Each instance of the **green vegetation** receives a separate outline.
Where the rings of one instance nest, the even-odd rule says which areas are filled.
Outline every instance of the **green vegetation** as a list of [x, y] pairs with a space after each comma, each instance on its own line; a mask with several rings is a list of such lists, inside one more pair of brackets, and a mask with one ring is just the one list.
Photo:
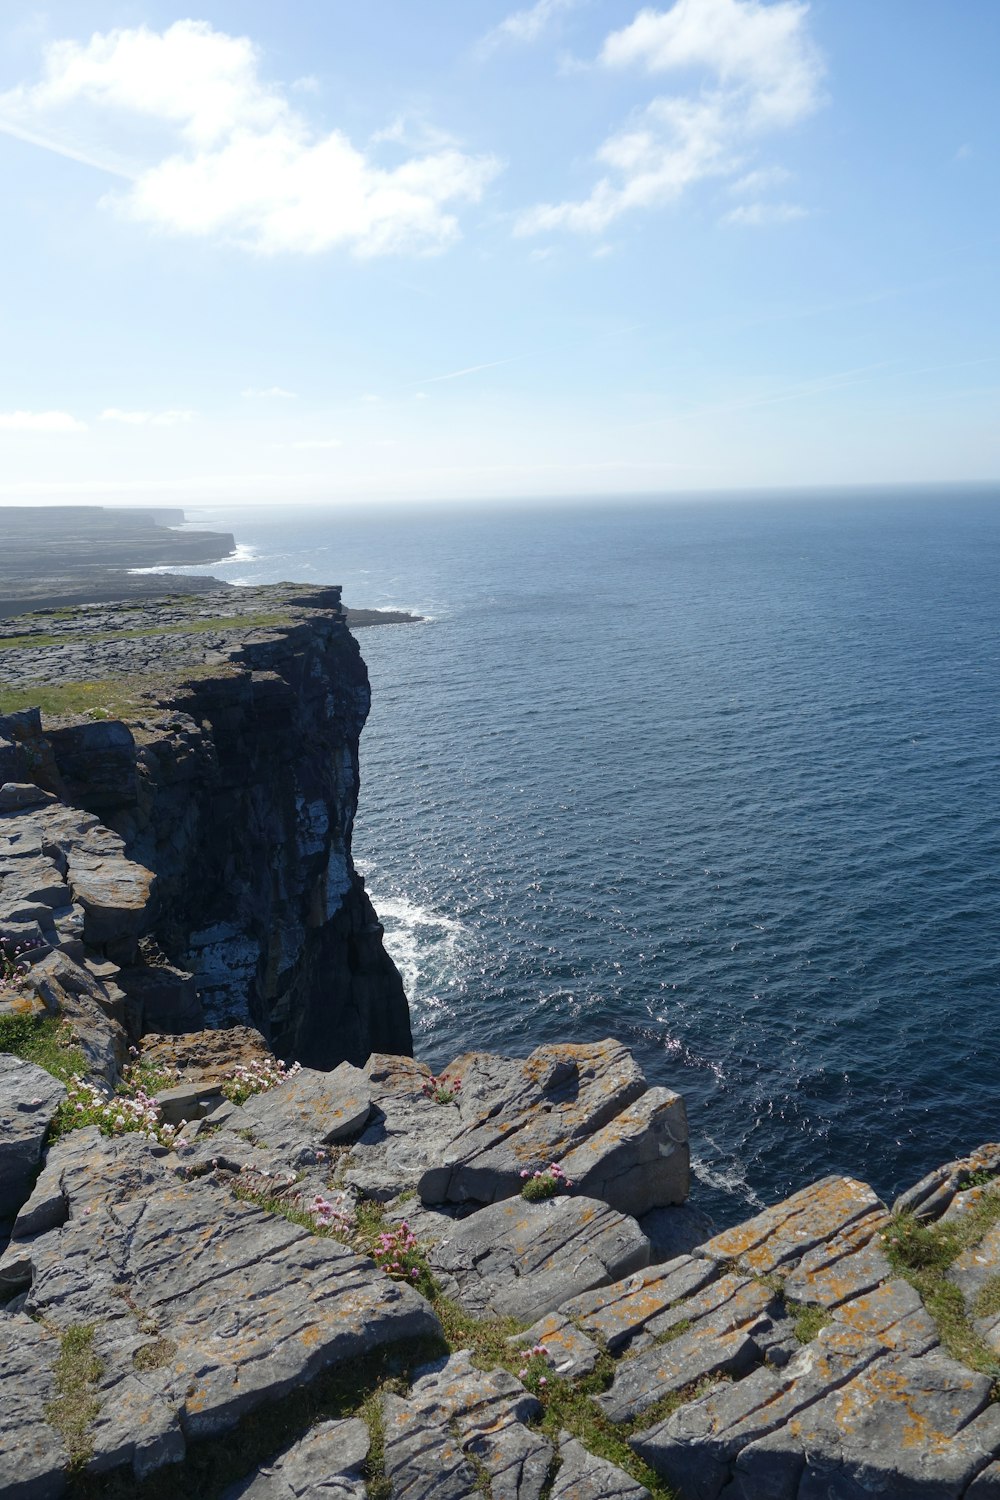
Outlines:
[[155, 675], [131, 674], [127, 676], [81, 681], [65, 681], [59, 684], [41, 683], [14, 686], [0, 682], [0, 713], [11, 713], [35, 707], [47, 716], [71, 716], [88, 714], [93, 719], [129, 718], [155, 711], [155, 699], [184, 685], [204, 678], [236, 675], [233, 669], [224, 665], [191, 665]]
[[153, 1371], [169, 1364], [172, 1360], [177, 1351], [177, 1345], [169, 1339], [158, 1338], [149, 1344], [141, 1346], [133, 1355], [133, 1363], [136, 1369], [143, 1372]]
[[77, 1470], [85, 1464], [93, 1449], [88, 1430], [100, 1411], [100, 1402], [96, 1399], [95, 1390], [103, 1368], [93, 1349], [95, 1325], [76, 1325], [66, 1330], [61, 1337], [60, 1354], [55, 1367], [56, 1397], [45, 1406], [45, 1418], [61, 1435], [69, 1453], [71, 1470]]
[[[962, 1252], [977, 1245], [990, 1227], [1000, 1220], [1000, 1193], [985, 1193], [955, 1220], [926, 1224], [905, 1213], [895, 1217], [883, 1237], [885, 1252], [892, 1268], [914, 1286], [935, 1323], [943, 1345], [951, 1356], [997, 1380], [1000, 1375], [997, 1353], [977, 1334], [966, 1309], [965, 1300], [959, 1288], [947, 1278], [947, 1271]], [[1000, 1311], [1000, 1288], [992, 1284], [1000, 1279], [994, 1277], [981, 1294], [990, 1306], [995, 1298]]]
[[39, 649], [44, 647], [89, 644], [156, 637], [164, 635], [191, 634], [234, 628], [248, 631], [273, 626], [289, 625], [291, 621], [287, 613], [260, 613], [229, 617], [198, 617], [187, 621], [114, 630], [67, 632], [62, 634], [42, 633], [0, 637], [0, 651], [13, 650]]
[[827, 1309], [817, 1305], [797, 1303], [791, 1300], [786, 1300], [786, 1310], [794, 1321], [794, 1334], [799, 1343], [806, 1344], [812, 1341], [822, 1329], [832, 1321], [832, 1316]]
[[72, 1030], [68, 1023], [46, 1016], [25, 1016], [0, 1016], [0, 1052], [10, 1053], [39, 1066], [64, 1083], [85, 1070], [86, 1064], [84, 1056], [76, 1045]]

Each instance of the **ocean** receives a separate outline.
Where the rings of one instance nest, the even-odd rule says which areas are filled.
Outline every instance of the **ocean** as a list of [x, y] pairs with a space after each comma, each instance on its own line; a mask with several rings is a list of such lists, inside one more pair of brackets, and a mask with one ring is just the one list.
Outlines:
[[832, 1171], [860, 1176], [889, 1198], [933, 1166], [1000, 1135], [996, 1018], [1000, 996], [1000, 588], [1000, 492], [952, 488], [616, 502], [555, 508], [188, 510], [190, 524], [226, 526], [242, 544], [236, 560], [200, 570], [246, 584], [290, 579], [342, 583], [349, 605], [413, 609], [425, 623], [359, 631], [374, 700], [361, 748], [362, 790], [353, 847], [410, 996], [417, 1054], [438, 1069], [469, 1047], [522, 1054], [542, 1042], [619, 1037], [634, 1050], [649, 1080], [687, 1096], [697, 1202], [725, 1224]]

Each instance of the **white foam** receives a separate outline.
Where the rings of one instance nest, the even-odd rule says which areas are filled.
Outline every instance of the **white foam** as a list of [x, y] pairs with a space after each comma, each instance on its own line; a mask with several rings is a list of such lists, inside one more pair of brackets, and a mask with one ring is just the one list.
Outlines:
[[719, 1158], [710, 1163], [701, 1158], [695, 1150], [691, 1154], [691, 1171], [697, 1180], [707, 1186], [740, 1199], [755, 1210], [760, 1210], [765, 1206], [764, 1202], [748, 1183], [743, 1165], [730, 1155], [728, 1161], [724, 1159], [725, 1155], [710, 1136], [704, 1135], [704, 1139], [709, 1146], [720, 1152]]
[[410, 1003], [428, 1009], [438, 1009], [443, 1003], [440, 992], [455, 985], [463, 967], [462, 958], [468, 931], [460, 921], [402, 896], [380, 896], [372, 893], [373, 904], [385, 929], [384, 945], [400, 972]]

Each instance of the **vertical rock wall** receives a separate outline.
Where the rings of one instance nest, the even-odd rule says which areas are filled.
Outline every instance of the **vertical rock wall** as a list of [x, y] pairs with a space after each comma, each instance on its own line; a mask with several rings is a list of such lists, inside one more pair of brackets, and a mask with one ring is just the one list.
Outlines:
[[[398, 973], [382, 945], [382, 929], [351, 859], [351, 836], [359, 792], [358, 741], [370, 704], [367, 670], [342, 615], [338, 589], [241, 589], [239, 606], [250, 623], [262, 610], [288, 616], [287, 623], [263, 629], [228, 621], [224, 638], [184, 632], [184, 620], [157, 619], [164, 636], [129, 634], [128, 649], [135, 681], [145, 681], [172, 654], [180, 657], [174, 679], [143, 690], [150, 707], [117, 719], [46, 721], [44, 735], [34, 714], [0, 721], [11, 763], [0, 780], [37, 780], [70, 804], [89, 810], [123, 838], [126, 856], [158, 877], [139, 964], [119, 977], [146, 1031], [253, 1022], [280, 1054], [325, 1069], [344, 1059], [361, 1063], [371, 1051], [412, 1052], [407, 1005]], [[172, 601], [159, 615], [184, 610]]]

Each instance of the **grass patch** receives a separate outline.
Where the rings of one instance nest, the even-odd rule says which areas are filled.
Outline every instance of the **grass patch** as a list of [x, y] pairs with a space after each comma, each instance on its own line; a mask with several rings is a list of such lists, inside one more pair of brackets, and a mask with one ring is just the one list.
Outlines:
[[136, 1369], [143, 1372], [153, 1371], [169, 1364], [172, 1360], [177, 1351], [177, 1345], [169, 1339], [159, 1338], [151, 1343], [140, 1347], [133, 1355], [133, 1363]]
[[1000, 1275], [995, 1275], [989, 1279], [979, 1292], [974, 1302], [973, 1313], [976, 1318], [984, 1318], [993, 1317], [1000, 1313]]
[[13, 686], [0, 681], [0, 715], [37, 707], [43, 715], [55, 716], [89, 715], [92, 719], [129, 718], [155, 712], [162, 704], [156, 700], [167, 697], [178, 688], [205, 678], [219, 678], [226, 675], [240, 675], [230, 665], [191, 665], [172, 672], [143, 676], [138, 674], [81, 681], [66, 681], [56, 684], [40, 681], [34, 684]]
[[233, 617], [196, 618], [186, 622], [112, 630], [73, 632], [58, 634], [39, 633], [0, 637], [0, 651], [11, 650], [39, 649], [43, 647], [103, 643], [110, 641], [141, 639], [166, 635], [193, 634], [238, 627], [246, 631], [292, 623], [288, 615], [280, 613], [259, 613]]
[[0, 1052], [9, 1053], [36, 1064], [64, 1083], [75, 1075], [86, 1071], [86, 1059], [76, 1044], [69, 1023], [47, 1016], [1, 1016], [0, 1021]]
[[[1000, 1361], [995, 1351], [977, 1333], [968, 1314], [962, 1293], [947, 1277], [947, 1271], [962, 1252], [977, 1245], [989, 1228], [1000, 1220], [1000, 1195], [985, 1195], [954, 1221], [924, 1224], [910, 1215], [897, 1215], [883, 1236], [883, 1247], [891, 1267], [917, 1290], [936, 1325], [941, 1343], [953, 1358], [1000, 1381]], [[1000, 1311], [1000, 1277], [994, 1278], [983, 1289]]]
[[69, 1453], [71, 1470], [79, 1470], [93, 1452], [89, 1429], [100, 1410], [100, 1403], [96, 1398], [95, 1389], [103, 1368], [93, 1349], [95, 1325], [76, 1325], [62, 1333], [60, 1354], [55, 1367], [57, 1396], [45, 1406], [45, 1417], [49, 1424], [59, 1432]]
[[786, 1309], [793, 1322], [793, 1333], [800, 1344], [807, 1344], [813, 1340], [823, 1328], [832, 1322], [832, 1315], [827, 1309], [819, 1305], [798, 1303], [791, 1300], [786, 1300]]

